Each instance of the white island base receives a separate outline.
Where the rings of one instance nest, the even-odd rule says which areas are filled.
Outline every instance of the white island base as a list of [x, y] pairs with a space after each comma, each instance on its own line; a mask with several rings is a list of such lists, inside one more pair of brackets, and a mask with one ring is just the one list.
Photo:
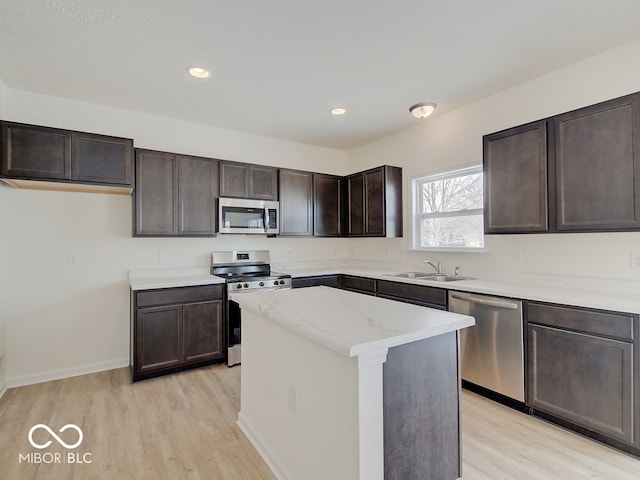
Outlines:
[[241, 402], [238, 424], [277, 477], [283, 480], [378, 480], [413, 479], [454, 480], [460, 476], [459, 397], [460, 390], [457, 330], [474, 324], [474, 318], [325, 287], [313, 287], [234, 296], [243, 308]]

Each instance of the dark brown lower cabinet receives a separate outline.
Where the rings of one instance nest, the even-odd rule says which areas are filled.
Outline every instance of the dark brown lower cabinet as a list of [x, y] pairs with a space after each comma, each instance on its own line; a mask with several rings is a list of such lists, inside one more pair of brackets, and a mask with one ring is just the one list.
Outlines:
[[377, 296], [402, 302], [415, 304], [442, 310], [447, 310], [447, 290], [434, 287], [382, 280], [377, 280]]
[[132, 356], [131, 360], [132, 380], [135, 381], [217, 362], [225, 358], [224, 337], [223, 287], [219, 285], [136, 291], [132, 293]]
[[384, 450], [384, 480], [429, 479], [455, 479], [461, 477], [460, 420], [460, 381], [458, 373], [458, 344], [457, 331], [444, 334], [388, 349], [387, 361], [383, 365]]
[[527, 403], [534, 411], [580, 432], [637, 454], [640, 453], [640, 417], [637, 412], [639, 403], [637, 338], [638, 319], [635, 315], [529, 302], [528, 307], [527, 344], [527, 370], [528, 390]]
[[292, 288], [300, 288], [316, 286], [328, 286], [336, 288], [340, 287], [339, 286], [339, 275], [322, 275], [306, 277], [300, 277], [292, 279]]
[[350, 275], [341, 275], [339, 279], [339, 288], [353, 292], [376, 296], [376, 280], [369, 278]]

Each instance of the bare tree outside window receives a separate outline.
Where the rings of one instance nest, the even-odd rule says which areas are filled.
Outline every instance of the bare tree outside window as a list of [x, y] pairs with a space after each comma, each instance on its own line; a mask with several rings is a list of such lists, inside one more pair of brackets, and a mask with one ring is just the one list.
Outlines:
[[414, 180], [415, 205], [414, 239], [416, 248], [483, 248], [483, 184], [481, 166], [445, 174], [421, 178]]

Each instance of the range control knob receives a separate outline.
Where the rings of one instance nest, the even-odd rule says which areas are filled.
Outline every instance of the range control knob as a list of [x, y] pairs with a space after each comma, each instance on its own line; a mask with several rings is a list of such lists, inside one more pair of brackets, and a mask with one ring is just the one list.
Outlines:
[[260, 287], [264, 286], [264, 282], [260, 281], [259, 284]]
[[237, 284], [236, 288], [239, 289], [243, 288], [242, 287], [242, 284]]
[[285, 281], [283, 280], [281, 280], [279, 281], [280, 285], [284, 285], [285, 283]]
[[244, 283], [244, 288], [249, 288], [249, 285], [246, 283]]
[[275, 280], [274, 283], [274, 285], [278, 285], [278, 280]]

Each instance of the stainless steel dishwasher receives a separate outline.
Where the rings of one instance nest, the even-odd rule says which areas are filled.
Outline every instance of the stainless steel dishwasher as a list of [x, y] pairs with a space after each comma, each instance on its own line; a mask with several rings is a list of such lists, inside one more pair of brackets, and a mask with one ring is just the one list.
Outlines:
[[449, 291], [449, 311], [474, 316], [477, 323], [472, 327], [462, 329], [460, 334], [461, 368], [462, 379], [524, 403], [524, 362], [522, 301], [490, 296]]

